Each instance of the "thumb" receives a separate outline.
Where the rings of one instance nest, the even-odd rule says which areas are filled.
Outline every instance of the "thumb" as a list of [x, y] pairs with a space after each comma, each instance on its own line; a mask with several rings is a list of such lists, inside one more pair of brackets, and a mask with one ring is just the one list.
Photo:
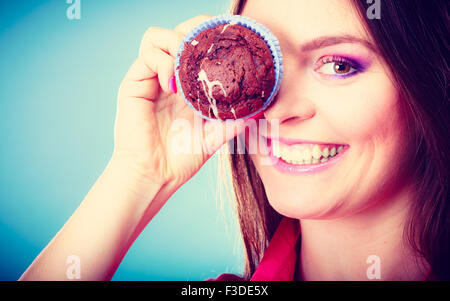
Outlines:
[[206, 154], [210, 155], [214, 154], [220, 147], [231, 139], [243, 132], [246, 127], [250, 126], [250, 122], [245, 120], [228, 120], [220, 122], [218, 121], [209, 121], [209, 120], [205, 122], [203, 136], [204, 134], [204, 149]]

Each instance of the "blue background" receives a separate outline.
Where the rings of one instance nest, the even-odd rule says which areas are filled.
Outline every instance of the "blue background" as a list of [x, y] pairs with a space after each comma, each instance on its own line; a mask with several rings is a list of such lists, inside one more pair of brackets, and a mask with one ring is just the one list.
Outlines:
[[[66, 0], [40, 1], [20, 1], [0, 1], [0, 4], [0, 194], [0, 280], [17, 280], [72, 214], [102, 171], [110, 158], [113, 146], [113, 128], [116, 105], [116, 94], [122, 78], [137, 55], [141, 37], [148, 27], [153, 26], [172, 28], [183, 21], [199, 14], [218, 14], [227, 12], [229, 1], [196, 0], [192, 1], [178, 0], [157, 1], [153, 0], [81, 0], [81, 20], [69, 20], [66, 15]], [[129, 251], [112, 280], [203, 280], [225, 272], [242, 273], [243, 253], [238, 230], [230, 201], [223, 195], [223, 204], [218, 199], [217, 167], [218, 159], [217, 154], [205, 164], [198, 174], [179, 190], [147, 227]]]

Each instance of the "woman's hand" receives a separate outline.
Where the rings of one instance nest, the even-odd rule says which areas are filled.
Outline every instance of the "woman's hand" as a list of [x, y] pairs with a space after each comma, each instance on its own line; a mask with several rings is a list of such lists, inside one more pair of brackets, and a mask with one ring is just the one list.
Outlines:
[[[208, 158], [227, 140], [237, 134], [242, 122], [230, 124], [218, 122], [206, 122], [195, 114], [186, 104], [180, 95], [170, 91], [169, 81], [173, 76], [174, 57], [185, 35], [193, 27], [207, 18], [207, 16], [199, 16], [179, 25], [174, 31], [160, 28], [150, 28], [145, 34], [141, 45], [138, 59], [134, 62], [124, 79], [119, 90], [118, 105], [115, 128], [115, 145], [113, 155], [108, 165], [78, 208], [64, 226], [24, 273], [20, 280], [63, 280], [72, 279], [68, 273], [67, 259], [76, 256], [81, 264], [81, 280], [110, 280], [129, 248], [147, 224], [165, 203], [172, 193], [196, 173]], [[185, 141], [191, 144], [190, 151]]]
[[120, 87], [118, 98], [118, 105], [115, 128], [115, 145], [113, 158], [130, 167], [148, 180], [158, 185], [164, 185], [169, 182], [178, 187], [191, 178], [214, 152], [228, 140], [234, 137], [243, 127], [243, 121], [223, 122], [206, 121], [198, 116], [185, 102], [180, 93], [174, 93], [176, 88], [174, 77], [174, 60], [180, 45], [186, 34], [197, 25], [211, 16], [202, 15], [189, 20], [179, 25], [173, 30], [151, 27], [145, 34], [142, 40], [138, 57], [129, 70]]

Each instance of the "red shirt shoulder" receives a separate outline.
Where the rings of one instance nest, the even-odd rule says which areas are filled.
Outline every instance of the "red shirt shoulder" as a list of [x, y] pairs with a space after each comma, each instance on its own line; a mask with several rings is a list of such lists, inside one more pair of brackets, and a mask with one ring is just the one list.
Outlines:
[[[296, 247], [300, 232], [298, 220], [285, 217], [283, 217], [268, 246], [260, 263], [249, 281], [290, 281], [294, 280], [294, 276], [298, 253], [298, 251]], [[220, 275], [214, 279], [209, 279], [206, 281], [245, 281], [242, 277], [234, 274], [226, 273]]]
[[207, 279], [206, 281], [244, 281], [244, 279], [242, 277], [235, 274], [227, 273], [225, 273], [220, 275], [216, 278]]

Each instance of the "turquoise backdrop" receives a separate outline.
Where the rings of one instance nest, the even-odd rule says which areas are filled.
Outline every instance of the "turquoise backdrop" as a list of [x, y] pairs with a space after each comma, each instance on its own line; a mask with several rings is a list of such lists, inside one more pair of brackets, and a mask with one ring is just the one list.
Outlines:
[[[81, 19], [69, 20], [65, 12], [70, 5], [64, 0], [40, 1], [0, 1], [0, 190], [0, 280], [16, 280], [70, 217], [104, 168], [112, 152], [116, 96], [122, 78], [136, 57], [141, 37], [148, 27], [153, 26], [172, 28], [183, 21], [199, 14], [219, 14], [227, 11], [228, 1], [196, 0], [192, 1], [178, 0], [81, 0]], [[195, 177], [180, 189], [147, 227], [126, 256], [112, 280], [204, 280], [224, 272], [241, 273], [243, 254], [235, 219], [228, 200], [224, 199], [223, 208], [217, 198], [217, 169], [218, 159], [215, 155]]]

